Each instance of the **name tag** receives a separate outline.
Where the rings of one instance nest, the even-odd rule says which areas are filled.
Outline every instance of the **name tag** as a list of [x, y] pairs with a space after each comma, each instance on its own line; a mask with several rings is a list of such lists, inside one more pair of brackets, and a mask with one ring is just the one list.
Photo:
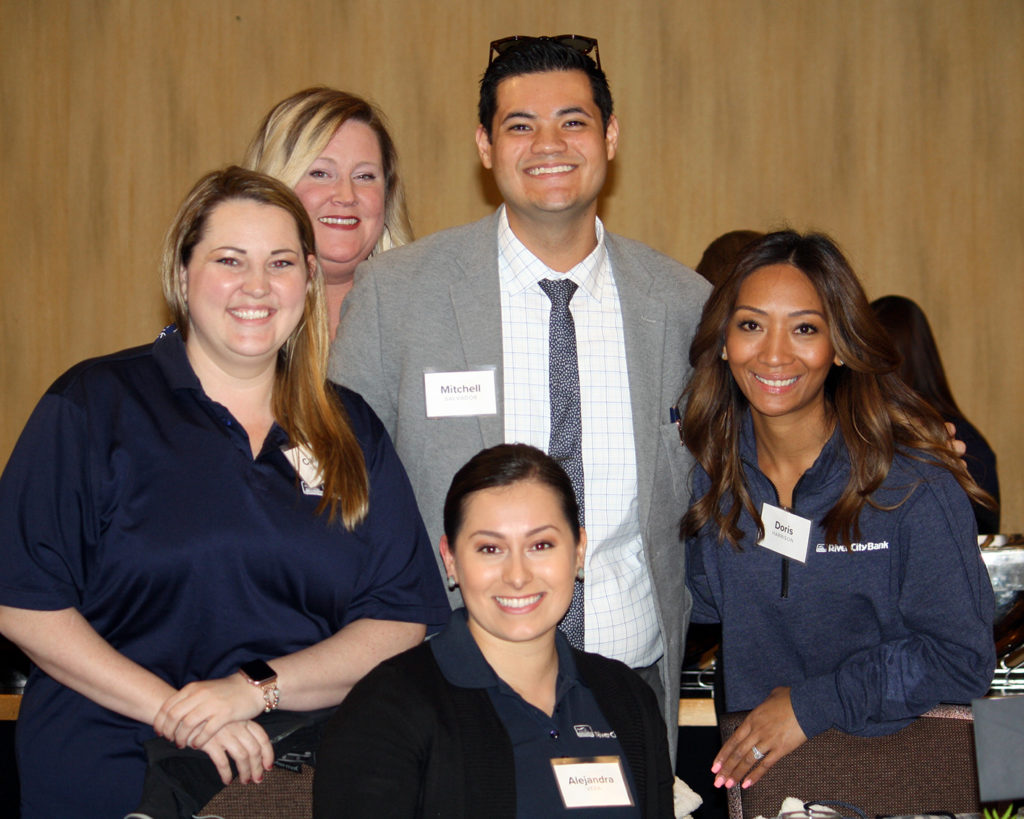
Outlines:
[[763, 503], [761, 513], [765, 531], [764, 537], [758, 541], [758, 545], [789, 558], [805, 564], [811, 526], [811, 521], [768, 503]]
[[323, 496], [323, 481], [320, 468], [316, 459], [310, 450], [303, 445], [299, 445], [282, 451], [295, 470], [300, 479], [301, 489], [305, 495]]
[[587, 758], [562, 758], [550, 760], [565, 808], [628, 806], [634, 805], [619, 756], [602, 756]]
[[425, 372], [424, 377], [426, 418], [434, 418], [491, 415], [497, 414], [496, 397], [496, 368], [487, 369], [451, 372]]

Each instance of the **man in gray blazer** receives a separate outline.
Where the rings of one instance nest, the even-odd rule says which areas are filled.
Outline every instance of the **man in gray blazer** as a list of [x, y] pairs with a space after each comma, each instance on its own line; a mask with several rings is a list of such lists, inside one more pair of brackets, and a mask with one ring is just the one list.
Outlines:
[[604, 74], [590, 54], [597, 41], [575, 38], [513, 38], [493, 44], [498, 53], [482, 79], [477, 144], [482, 163], [493, 172], [505, 205], [484, 220], [433, 235], [363, 263], [345, 303], [331, 358], [330, 378], [359, 391], [382, 418], [407, 469], [430, 535], [436, 544], [442, 533], [442, 506], [451, 477], [476, 451], [510, 439], [548, 447], [547, 341], [549, 304], [537, 281], [569, 277], [579, 285], [571, 303], [578, 343], [588, 545], [585, 601], [587, 649], [620, 659], [637, 669], [661, 698], [674, 753], [683, 642], [690, 609], [677, 523], [686, 507], [691, 460], [670, 417], [689, 373], [688, 347], [710, 287], [695, 273], [642, 244], [606, 232], [597, 216], [597, 199], [617, 146], [618, 126]]

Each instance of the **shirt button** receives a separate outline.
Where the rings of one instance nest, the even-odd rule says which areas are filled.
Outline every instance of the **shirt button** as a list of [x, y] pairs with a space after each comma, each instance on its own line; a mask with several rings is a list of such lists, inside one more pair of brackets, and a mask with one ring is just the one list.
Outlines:
[[551, 729], [549, 732], [549, 736], [554, 740], [558, 740], [560, 735], [559, 736], [559, 731], [555, 729]]

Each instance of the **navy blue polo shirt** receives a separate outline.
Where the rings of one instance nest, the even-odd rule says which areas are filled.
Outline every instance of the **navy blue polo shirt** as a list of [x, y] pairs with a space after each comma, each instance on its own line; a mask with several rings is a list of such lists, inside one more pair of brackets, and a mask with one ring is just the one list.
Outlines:
[[468, 628], [466, 609], [457, 609], [447, 629], [429, 642], [443, 677], [451, 684], [464, 688], [485, 689], [510, 739], [514, 753], [517, 817], [553, 816], [596, 817], [603, 819], [635, 818], [641, 815], [640, 807], [564, 808], [551, 763], [551, 759], [605, 756], [616, 756], [620, 759], [634, 803], [637, 793], [632, 772], [613, 729], [602, 713], [589, 687], [579, 678], [570, 645], [561, 631], [555, 632], [559, 666], [556, 684], [556, 704], [551, 717], [527, 702], [497, 675], [482, 655]]
[[[75, 607], [113, 647], [178, 688], [190, 681], [229, 675], [249, 658], [271, 659], [313, 645], [360, 618], [426, 623], [432, 631], [444, 624], [450, 611], [408, 479], [378, 418], [357, 393], [337, 388], [365, 457], [370, 483], [370, 513], [352, 533], [315, 512], [320, 496], [304, 494], [282, 449], [288, 447], [286, 432], [274, 424], [257, 458], [253, 458], [246, 433], [226, 409], [206, 396], [189, 363], [180, 335], [170, 330], [151, 345], [80, 363], [57, 380], [35, 408], [0, 480], [0, 604], [43, 611]], [[29, 680], [18, 724], [18, 750], [26, 815], [123, 816], [137, 804], [146, 764], [141, 743], [153, 736], [152, 729], [100, 707], [36, 670]]]

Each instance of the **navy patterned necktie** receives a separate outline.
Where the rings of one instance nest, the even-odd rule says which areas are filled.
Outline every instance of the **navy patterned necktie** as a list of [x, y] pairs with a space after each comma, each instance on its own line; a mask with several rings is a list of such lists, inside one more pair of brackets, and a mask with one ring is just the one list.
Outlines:
[[[548, 453], [558, 461], [570, 478], [579, 508], [579, 524], [584, 525], [584, 474], [582, 454], [582, 429], [575, 325], [569, 304], [578, 286], [569, 279], [556, 280], [544, 279], [538, 283], [551, 301], [549, 325], [549, 395], [551, 424]], [[559, 625], [574, 647], [582, 650], [584, 646], [584, 604], [583, 583], [575, 581], [572, 600], [568, 611]]]

